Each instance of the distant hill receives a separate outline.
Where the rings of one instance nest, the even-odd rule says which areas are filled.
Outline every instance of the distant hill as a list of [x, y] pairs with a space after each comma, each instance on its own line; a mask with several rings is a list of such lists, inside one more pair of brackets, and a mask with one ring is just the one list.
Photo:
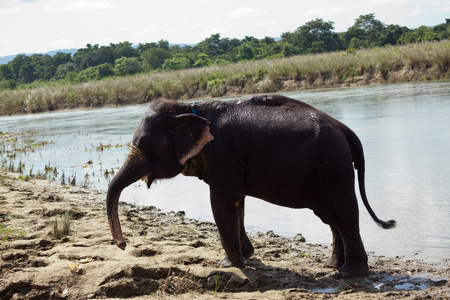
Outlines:
[[46, 54], [52, 56], [56, 55], [59, 52], [65, 53], [69, 53], [72, 55], [78, 51], [79, 50], [74, 48], [72, 49], [66, 49], [56, 50], [50, 51], [46, 53], [20, 53], [15, 55], [11, 55], [2, 57], [0, 57], [0, 65], [2, 64], [6, 64], [13, 60], [17, 55], [23, 54], [29, 56], [33, 55], [34, 54]]

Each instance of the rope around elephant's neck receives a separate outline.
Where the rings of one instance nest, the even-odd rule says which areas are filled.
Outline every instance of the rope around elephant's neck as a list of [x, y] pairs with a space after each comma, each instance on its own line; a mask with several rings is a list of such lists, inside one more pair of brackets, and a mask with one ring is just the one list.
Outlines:
[[198, 113], [198, 106], [196, 102], [194, 102], [192, 103], [191, 112], [192, 114], [197, 115]]

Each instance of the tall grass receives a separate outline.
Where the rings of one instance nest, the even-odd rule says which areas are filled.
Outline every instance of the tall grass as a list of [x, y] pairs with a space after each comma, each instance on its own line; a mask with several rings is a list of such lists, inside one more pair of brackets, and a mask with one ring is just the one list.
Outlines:
[[113, 78], [95, 82], [60, 86], [54, 85], [14, 91], [5, 91], [0, 93], [0, 115], [22, 114], [67, 109], [97, 107], [145, 103], [158, 98], [179, 99], [190, 99], [254, 93], [261, 93], [359, 84], [401, 82], [419, 80], [449, 78], [450, 40], [445, 41], [383, 48], [291, 57], [248, 62], [169, 72], [143, 74], [131, 77]]

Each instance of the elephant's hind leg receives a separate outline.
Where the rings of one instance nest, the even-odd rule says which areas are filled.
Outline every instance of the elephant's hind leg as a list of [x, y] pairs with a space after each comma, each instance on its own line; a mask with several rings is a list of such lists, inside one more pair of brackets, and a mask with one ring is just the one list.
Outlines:
[[338, 269], [344, 265], [345, 261], [345, 257], [344, 246], [343, 242], [342, 237], [339, 231], [336, 227], [330, 225], [332, 232], [333, 236], [332, 255], [329, 259], [325, 262], [324, 267]]
[[325, 267], [338, 268], [338, 272], [345, 277], [358, 276], [364, 276], [369, 273], [368, 269], [367, 256], [362, 241], [359, 230], [359, 215], [356, 196], [353, 192], [351, 193], [345, 192], [338, 193], [339, 189], [334, 189], [334, 195], [326, 195], [328, 200], [327, 205], [317, 205], [313, 210], [316, 215], [320, 217], [323, 222], [330, 225], [333, 235], [333, 250], [331, 258], [325, 263]]
[[348, 206], [345, 218], [336, 218], [336, 227], [342, 237], [343, 246], [345, 255], [345, 262], [338, 270], [344, 277], [357, 276], [365, 276], [369, 274], [367, 253], [366, 252], [360, 235], [359, 226], [359, 215], [357, 206], [356, 205], [352, 208]]
[[367, 264], [368, 259], [358, 230], [353, 229], [351, 230], [343, 230], [342, 233], [345, 251], [345, 263], [338, 269], [339, 273], [345, 277], [356, 276], [365, 276], [369, 274], [368, 263]]

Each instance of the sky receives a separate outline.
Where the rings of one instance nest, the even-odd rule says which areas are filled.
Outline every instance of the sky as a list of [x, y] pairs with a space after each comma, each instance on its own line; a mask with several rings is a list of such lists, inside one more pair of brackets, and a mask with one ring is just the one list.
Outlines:
[[375, 13], [375, 18], [386, 24], [396, 24], [410, 28], [416, 28], [421, 25], [433, 26], [445, 22], [445, 18], [450, 18], [450, 0], [323, 0], [308, 1], [290, 0], [229, 0], [223, 1], [211, 0], [28, 0], [0, 0], [0, 56], [12, 55], [20, 53], [43, 53], [57, 49], [83, 48], [89, 43], [103, 45], [128, 41], [134, 44], [152, 42], [157, 42], [162, 39], [168, 40], [171, 44], [195, 44], [218, 32], [223, 37], [242, 39], [246, 36], [263, 37], [280, 37], [283, 32], [292, 32], [307, 22], [319, 18], [325, 21], [333, 21], [336, 32], [346, 31], [360, 15]]

